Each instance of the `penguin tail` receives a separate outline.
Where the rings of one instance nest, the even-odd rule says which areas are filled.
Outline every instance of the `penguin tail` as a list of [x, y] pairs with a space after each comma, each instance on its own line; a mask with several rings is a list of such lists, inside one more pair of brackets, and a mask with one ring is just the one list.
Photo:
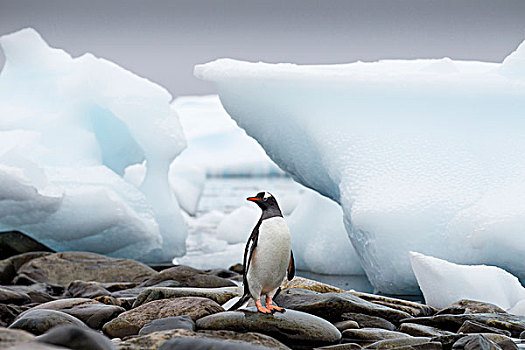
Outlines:
[[236, 303], [229, 308], [228, 309], [227, 311], [231, 311], [236, 310], [240, 307], [245, 303], [247, 302], [250, 297], [250, 295], [248, 294], [244, 294]]

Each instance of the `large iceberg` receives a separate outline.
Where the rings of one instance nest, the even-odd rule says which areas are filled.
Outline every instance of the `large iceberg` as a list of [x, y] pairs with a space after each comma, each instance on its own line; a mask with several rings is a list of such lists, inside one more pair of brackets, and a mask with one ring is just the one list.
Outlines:
[[525, 239], [523, 235], [525, 224], [525, 90], [525, 43], [501, 63], [490, 63], [441, 59], [399, 60], [319, 66], [301, 66], [290, 64], [251, 63], [224, 59], [195, 67], [195, 74], [199, 78], [215, 82], [223, 105], [232, 118], [264, 147], [270, 157], [297, 181], [338, 202], [344, 211], [346, 229], [369, 279], [378, 292], [397, 294], [418, 293], [417, 284], [409, 262], [409, 251], [415, 251], [460, 263], [498, 265], [525, 281]]
[[[25, 29], [13, 34], [1, 36], [0, 43], [7, 61], [0, 78], [0, 230], [20, 230], [37, 240], [57, 250], [87, 250], [112, 256], [133, 258], [148, 261], [168, 261], [176, 255], [184, 255], [187, 229], [176, 199], [169, 189], [168, 170], [171, 162], [187, 145], [176, 114], [170, 106], [172, 97], [165, 89], [120, 67], [112, 62], [87, 54], [74, 58], [62, 50], [49, 47], [34, 29]], [[147, 170], [144, 181], [137, 188], [122, 179], [126, 167], [145, 161]]]

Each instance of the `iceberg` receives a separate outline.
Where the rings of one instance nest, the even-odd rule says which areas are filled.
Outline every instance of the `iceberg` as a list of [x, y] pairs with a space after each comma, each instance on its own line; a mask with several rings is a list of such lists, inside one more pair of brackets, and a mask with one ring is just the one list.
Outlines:
[[359, 258], [349, 239], [344, 226], [342, 209], [338, 204], [312, 190], [306, 189], [302, 195], [298, 205], [287, 220], [291, 232], [293, 252], [297, 269], [309, 271], [321, 274], [336, 275], [364, 275]]
[[185, 96], [177, 97], [172, 104], [173, 109], [177, 112], [189, 146], [174, 162], [174, 168], [191, 167], [204, 169], [208, 176], [280, 176], [285, 175], [266, 154], [262, 147], [252, 138], [246, 135], [245, 131], [237, 126], [223, 108], [217, 95], [208, 96]]
[[[169, 189], [168, 170], [173, 160], [186, 146], [186, 141], [176, 113], [170, 106], [172, 97], [165, 89], [120, 67], [116, 64], [88, 53], [74, 59], [63, 50], [49, 47], [35, 30], [28, 28], [0, 38], [6, 62], [0, 76], [0, 214], [0, 230], [20, 230], [37, 240], [56, 250], [86, 250], [117, 257], [132, 258], [150, 262], [171, 260], [175, 256], [184, 255], [187, 228], [175, 197]], [[146, 161], [146, 176], [139, 186], [134, 186], [123, 179], [125, 168]]]
[[511, 313], [525, 316], [523, 305], [525, 305], [525, 289], [516, 277], [504, 270], [495, 266], [477, 265], [460, 265], [440, 259], [414, 252], [410, 252], [411, 264], [427, 305], [441, 309], [460, 300], [465, 299], [491, 303]]
[[228, 59], [222, 59], [195, 67], [195, 76], [215, 83], [224, 108], [237, 124], [262, 145], [272, 160], [297, 181], [340, 204], [343, 210], [346, 229], [367, 276], [377, 292], [392, 294], [413, 294], [419, 292], [409, 259], [409, 250], [465, 264], [485, 264], [500, 266], [525, 281], [525, 240], [522, 233], [525, 222], [525, 122], [523, 115], [525, 104], [525, 43], [500, 64], [448, 59], [387, 60], [336, 65], [304, 66], [289, 64], [250, 63]]

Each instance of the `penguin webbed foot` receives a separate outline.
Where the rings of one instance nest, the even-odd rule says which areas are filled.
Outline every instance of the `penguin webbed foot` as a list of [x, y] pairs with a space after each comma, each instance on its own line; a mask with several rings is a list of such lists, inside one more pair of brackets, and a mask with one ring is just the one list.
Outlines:
[[258, 300], [256, 301], [256, 305], [258, 312], [260, 312], [264, 314], [273, 314], [272, 310], [269, 308], [263, 306], [260, 300]]
[[267, 306], [268, 309], [271, 310], [272, 313], [277, 312], [284, 313], [286, 311], [285, 308], [277, 306], [272, 304], [272, 305]]

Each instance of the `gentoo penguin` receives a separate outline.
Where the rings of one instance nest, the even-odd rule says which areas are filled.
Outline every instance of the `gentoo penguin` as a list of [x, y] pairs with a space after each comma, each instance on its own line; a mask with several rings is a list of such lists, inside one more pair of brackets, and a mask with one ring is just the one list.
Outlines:
[[[244, 270], [243, 276], [244, 292], [243, 297], [229, 309], [234, 311], [252, 297], [255, 301], [258, 311], [263, 313], [284, 312], [283, 308], [273, 304], [272, 300], [279, 288], [287, 272], [288, 281], [293, 279], [295, 272], [295, 268], [291, 244], [290, 232], [274, 196], [267, 192], [261, 192], [254, 196], [246, 199], [255, 203], [262, 209], [262, 215], [253, 230], [246, 245], [243, 262]], [[261, 299], [262, 295], [266, 295], [266, 306], [262, 306]]]

